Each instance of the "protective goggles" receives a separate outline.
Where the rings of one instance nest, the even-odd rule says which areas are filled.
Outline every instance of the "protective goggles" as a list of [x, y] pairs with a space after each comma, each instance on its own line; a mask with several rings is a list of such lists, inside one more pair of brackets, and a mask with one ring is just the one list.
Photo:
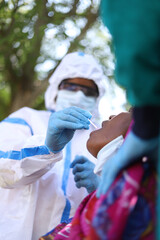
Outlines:
[[97, 97], [99, 96], [99, 93], [98, 88], [95, 84], [95, 88], [93, 88], [79, 84], [75, 83], [69, 82], [66, 80], [65, 80], [61, 82], [58, 88], [59, 90], [63, 89], [73, 91], [79, 91], [79, 90], [83, 92], [86, 96]]

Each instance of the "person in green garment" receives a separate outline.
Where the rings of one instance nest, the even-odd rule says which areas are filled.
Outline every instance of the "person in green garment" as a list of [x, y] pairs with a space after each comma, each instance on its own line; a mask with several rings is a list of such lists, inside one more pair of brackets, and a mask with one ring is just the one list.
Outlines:
[[[126, 140], [114, 157], [107, 161], [103, 168], [102, 177], [97, 192], [97, 197], [99, 197], [106, 192], [114, 180], [120, 170], [129, 164], [135, 161], [140, 157], [150, 155], [155, 160], [158, 167], [158, 174], [160, 177], [160, 156], [157, 155], [160, 154], [160, 26], [160, 0], [147, 0], [143, 1], [137, 0], [133, 0], [129, 1], [125, 0], [102, 0], [101, 2], [100, 13], [103, 21], [111, 33], [113, 39], [113, 43], [116, 59], [115, 75], [117, 83], [124, 87], [126, 90], [128, 100], [133, 107], [133, 113], [132, 117], [134, 122], [131, 132], [127, 136]], [[160, 184], [158, 181], [157, 220], [157, 226], [160, 224]], [[160, 228], [157, 227], [157, 239], [160, 235]]]

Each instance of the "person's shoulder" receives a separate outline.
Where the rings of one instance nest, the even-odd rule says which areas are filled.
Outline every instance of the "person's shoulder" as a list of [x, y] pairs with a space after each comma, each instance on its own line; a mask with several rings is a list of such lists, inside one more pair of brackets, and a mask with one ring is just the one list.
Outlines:
[[31, 109], [31, 108], [26, 110], [29, 112], [30, 110], [33, 114], [41, 116], [49, 116], [51, 113], [51, 111], [45, 110], [41, 110]]
[[19, 109], [9, 115], [9, 117], [13, 117], [24, 118], [28, 116], [29, 117], [33, 116], [34, 115], [42, 115], [47, 114], [48, 111], [42, 110], [38, 110], [28, 107], [23, 107]]
[[13, 116], [17, 116], [18, 117], [19, 116], [20, 117], [26, 114], [30, 114], [35, 111], [34, 110], [34, 109], [27, 107], [23, 107], [10, 114], [11, 118]]
[[48, 118], [50, 115], [50, 111], [42, 110], [38, 110], [28, 107], [23, 107], [14, 112], [9, 115], [10, 118], [20, 118], [27, 121], [28, 122], [30, 122], [31, 119], [35, 119], [43, 117], [44, 118], [48, 119]]

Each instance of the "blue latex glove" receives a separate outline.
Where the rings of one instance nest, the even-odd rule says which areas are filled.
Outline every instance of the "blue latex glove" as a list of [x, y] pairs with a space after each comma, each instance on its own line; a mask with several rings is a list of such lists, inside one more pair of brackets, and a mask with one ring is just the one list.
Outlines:
[[101, 180], [97, 190], [97, 197], [100, 197], [100, 195], [105, 194], [115, 179], [120, 170], [124, 168], [129, 164], [136, 160], [140, 157], [144, 156], [148, 156], [157, 149], [158, 145], [158, 138], [156, 138], [149, 140], [145, 140], [141, 139], [138, 137], [131, 131], [126, 138], [123, 144], [115, 155], [105, 163], [102, 172]]
[[70, 167], [74, 169], [72, 171], [74, 175], [74, 178], [77, 188], [85, 187], [87, 189], [88, 193], [90, 193], [95, 190], [97, 189], [100, 179], [100, 177], [93, 172], [95, 165], [85, 157], [83, 156], [76, 156], [74, 160], [71, 164]]
[[70, 107], [63, 110], [52, 113], [49, 120], [48, 126], [45, 143], [49, 150], [55, 153], [61, 151], [64, 147], [72, 138], [76, 129], [89, 129], [89, 127], [90, 123], [88, 119], [90, 119], [92, 115], [87, 111], [84, 110], [77, 107]]

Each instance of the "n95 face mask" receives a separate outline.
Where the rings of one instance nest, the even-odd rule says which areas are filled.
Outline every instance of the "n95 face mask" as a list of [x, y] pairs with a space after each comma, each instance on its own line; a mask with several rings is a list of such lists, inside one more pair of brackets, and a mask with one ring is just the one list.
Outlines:
[[98, 175], [102, 175], [101, 174], [103, 167], [103, 166], [107, 160], [108, 160], [115, 155], [117, 151], [120, 147], [122, 144], [124, 140], [123, 136], [122, 135], [118, 137], [109, 143], [104, 146], [98, 153], [97, 158], [97, 162], [94, 169], [94, 173]]
[[58, 93], [56, 101], [56, 111], [62, 110], [68, 107], [75, 106], [83, 109], [88, 111], [92, 113], [92, 112], [94, 109], [96, 101], [96, 98], [94, 97], [85, 96], [83, 92], [81, 91], [75, 91], [63, 90], [59, 90]]

